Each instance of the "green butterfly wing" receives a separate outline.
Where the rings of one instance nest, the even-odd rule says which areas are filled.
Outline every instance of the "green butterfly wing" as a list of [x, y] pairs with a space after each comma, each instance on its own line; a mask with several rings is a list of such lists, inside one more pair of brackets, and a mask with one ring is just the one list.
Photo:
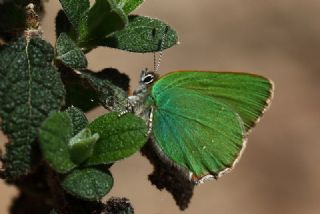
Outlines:
[[158, 81], [155, 84], [152, 89], [152, 96], [156, 97], [165, 91], [174, 88], [181, 88], [193, 90], [203, 95], [209, 96], [224, 103], [232, 108], [236, 112], [239, 114], [245, 125], [246, 131], [253, 127], [266, 108], [269, 104], [269, 101], [272, 95], [273, 85], [271, 81], [261, 76], [243, 73], [223, 72], [212, 72], [190, 71], [181, 71], [167, 74]]
[[218, 177], [233, 167], [241, 152], [245, 145], [246, 131], [253, 126], [264, 110], [271, 95], [272, 84], [266, 79], [262, 77], [248, 74], [205, 72], [191, 72], [176, 72], [166, 75], [156, 82], [152, 87], [150, 97], [153, 103], [153, 126], [152, 133], [155, 140], [156, 144], [165, 155], [169, 159], [179, 166], [186, 169], [192, 173], [192, 179], [196, 182], [208, 176]]
[[153, 135], [157, 144], [166, 155], [178, 165], [188, 169], [192, 172], [194, 177], [199, 178], [209, 174], [216, 176], [226, 168], [230, 168], [237, 157], [243, 145], [244, 131], [243, 125], [237, 114], [224, 104], [209, 97], [183, 89], [172, 89], [160, 94], [157, 98], [157, 105], [154, 109], [153, 116]]

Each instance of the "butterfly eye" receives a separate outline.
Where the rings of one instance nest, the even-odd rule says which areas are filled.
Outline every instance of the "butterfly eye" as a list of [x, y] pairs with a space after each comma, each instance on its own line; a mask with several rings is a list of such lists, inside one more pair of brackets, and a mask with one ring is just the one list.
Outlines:
[[143, 83], [148, 84], [152, 83], [154, 80], [154, 75], [150, 74], [148, 74], [142, 79]]

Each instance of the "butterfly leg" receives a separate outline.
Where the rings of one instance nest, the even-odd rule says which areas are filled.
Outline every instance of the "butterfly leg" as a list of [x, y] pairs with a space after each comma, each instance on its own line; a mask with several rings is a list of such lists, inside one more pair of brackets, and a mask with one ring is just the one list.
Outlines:
[[132, 113], [133, 111], [133, 107], [128, 103], [124, 110], [120, 111], [120, 114], [119, 112], [118, 117], [120, 117], [128, 113]]
[[118, 117], [120, 117], [128, 113], [132, 113], [135, 112], [135, 107], [137, 104], [138, 97], [136, 96], [129, 96], [127, 100], [127, 103], [124, 110], [120, 111], [120, 114], [119, 112]]
[[149, 112], [147, 125], [148, 127], [147, 135], [149, 136], [152, 130], [153, 115], [153, 113], [154, 109], [152, 107]]
[[118, 117], [120, 117], [128, 113], [130, 113], [130, 111], [128, 110], [123, 110], [125, 111], [121, 111], [118, 115]]

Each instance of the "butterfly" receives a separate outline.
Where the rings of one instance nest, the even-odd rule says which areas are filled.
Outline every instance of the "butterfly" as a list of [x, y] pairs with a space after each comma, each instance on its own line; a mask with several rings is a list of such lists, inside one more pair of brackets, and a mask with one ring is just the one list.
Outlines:
[[201, 183], [208, 179], [217, 178], [230, 171], [238, 161], [246, 145], [248, 133], [258, 121], [269, 105], [273, 92], [273, 82], [264, 77], [246, 73], [203, 71], [180, 71], [169, 73], [159, 78], [155, 72], [145, 70], [141, 73], [139, 85], [129, 100], [133, 112], [144, 119], [148, 123], [149, 131], [155, 147], [160, 156], [176, 166], [189, 176], [190, 180], [196, 184]]

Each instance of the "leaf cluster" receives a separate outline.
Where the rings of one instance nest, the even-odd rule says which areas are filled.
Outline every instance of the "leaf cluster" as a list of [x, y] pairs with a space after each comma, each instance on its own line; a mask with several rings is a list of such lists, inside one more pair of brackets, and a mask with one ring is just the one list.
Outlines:
[[[154, 52], [171, 47], [177, 43], [177, 35], [174, 29], [161, 20], [139, 15], [130, 15], [134, 10], [142, 4], [144, 0], [96, 0], [91, 6], [88, 0], [60, 0], [62, 9], [56, 16], [56, 31], [57, 39], [54, 47], [43, 39], [38, 29], [27, 29], [26, 25], [28, 17], [24, 9], [27, 1], [20, 1], [9, 1], [0, 5], [0, 19], [9, 17], [9, 13], [14, 13], [9, 22], [0, 21], [0, 37], [4, 43], [0, 48], [0, 107], [1, 129], [8, 137], [10, 142], [6, 143], [6, 153], [1, 157], [3, 161], [5, 170], [0, 173], [7, 181], [15, 183], [34, 171], [44, 162], [53, 170], [58, 180], [58, 184], [67, 192], [77, 198], [88, 201], [95, 201], [99, 200], [110, 191], [113, 185], [113, 177], [108, 169], [117, 161], [125, 158], [140, 150], [147, 140], [147, 128], [145, 122], [140, 118], [130, 113], [120, 116], [118, 115], [126, 109], [129, 85], [129, 77], [113, 68], [106, 68], [99, 72], [95, 72], [87, 69], [87, 63], [86, 54], [99, 46], [114, 48], [126, 51], [142, 53]], [[89, 123], [84, 113], [101, 104], [111, 112], [101, 116]], [[165, 33], [166, 39], [162, 41]]]

